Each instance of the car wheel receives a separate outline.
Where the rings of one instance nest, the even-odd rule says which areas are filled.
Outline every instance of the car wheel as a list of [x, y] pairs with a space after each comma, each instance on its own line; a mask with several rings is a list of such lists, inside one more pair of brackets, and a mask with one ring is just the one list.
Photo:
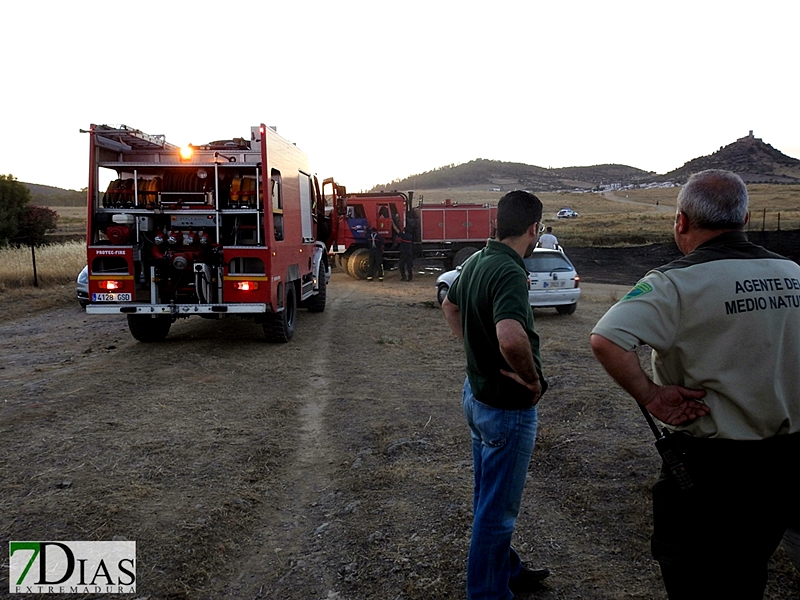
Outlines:
[[565, 315], [570, 315], [575, 312], [577, 307], [577, 303], [566, 305], [561, 305], [556, 307], [558, 314]]
[[447, 296], [449, 290], [449, 286], [445, 283], [440, 283], [437, 288], [437, 299], [440, 305], [442, 304]]

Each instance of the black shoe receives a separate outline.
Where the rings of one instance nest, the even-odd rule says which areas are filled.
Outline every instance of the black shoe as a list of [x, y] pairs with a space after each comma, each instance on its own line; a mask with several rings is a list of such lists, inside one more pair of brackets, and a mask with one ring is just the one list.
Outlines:
[[401, 281], [402, 281], [404, 282], [408, 280], [405, 278], [401, 278], [400, 282]]
[[517, 578], [513, 579], [509, 582], [509, 587], [512, 592], [516, 594], [521, 593], [528, 593], [541, 589], [540, 582], [549, 576], [550, 572], [548, 568], [538, 569], [530, 569], [523, 566], [521, 571]]

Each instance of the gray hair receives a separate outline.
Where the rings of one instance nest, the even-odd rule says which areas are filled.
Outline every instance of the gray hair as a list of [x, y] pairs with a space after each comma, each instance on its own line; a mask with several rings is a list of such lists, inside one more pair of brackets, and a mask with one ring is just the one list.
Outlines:
[[748, 195], [746, 187], [741, 178], [733, 172], [722, 170], [705, 170], [691, 176], [678, 195], [677, 210], [686, 214], [691, 224], [704, 229], [741, 229], [745, 226], [748, 210]]

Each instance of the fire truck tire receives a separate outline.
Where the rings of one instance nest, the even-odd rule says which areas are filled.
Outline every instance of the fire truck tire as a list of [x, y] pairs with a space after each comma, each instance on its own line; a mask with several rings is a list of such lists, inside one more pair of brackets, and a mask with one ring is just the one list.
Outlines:
[[307, 308], [309, 312], [315, 313], [319, 313], [325, 310], [327, 290], [327, 286], [325, 270], [326, 270], [324, 263], [320, 264], [320, 271], [318, 285], [318, 293], [307, 300]]
[[478, 249], [474, 247], [470, 246], [465, 246], [457, 251], [454, 256], [452, 262], [452, 268], [456, 268], [465, 262], [470, 256], [478, 251]]
[[293, 336], [295, 330], [297, 311], [297, 301], [295, 293], [295, 287], [293, 283], [289, 283], [286, 287], [285, 295], [284, 310], [274, 315], [263, 324], [263, 328], [267, 341], [275, 343], [286, 343], [290, 341]]
[[369, 250], [365, 248], [358, 248], [351, 255], [347, 263], [348, 272], [354, 279], [361, 280], [365, 279], [369, 269]]
[[169, 332], [172, 322], [171, 316], [160, 316], [154, 317], [147, 315], [127, 315], [129, 329], [132, 335], [137, 341], [145, 343], [159, 342], [165, 339]]

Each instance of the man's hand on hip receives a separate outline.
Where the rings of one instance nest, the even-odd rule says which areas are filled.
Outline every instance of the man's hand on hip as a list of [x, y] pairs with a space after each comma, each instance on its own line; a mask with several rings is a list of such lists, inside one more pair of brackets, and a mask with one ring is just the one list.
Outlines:
[[533, 399], [535, 404], [540, 398], [542, 393], [541, 380], [539, 379], [532, 383], [524, 381], [517, 373], [507, 371], [500, 369], [501, 374], [514, 380], [521, 385], [529, 389], [535, 394]]
[[675, 385], [658, 386], [652, 399], [644, 405], [650, 413], [664, 423], [672, 425], [680, 425], [706, 415], [710, 412], [709, 407], [696, 401], [705, 396], [706, 392], [702, 390], [695, 390]]

